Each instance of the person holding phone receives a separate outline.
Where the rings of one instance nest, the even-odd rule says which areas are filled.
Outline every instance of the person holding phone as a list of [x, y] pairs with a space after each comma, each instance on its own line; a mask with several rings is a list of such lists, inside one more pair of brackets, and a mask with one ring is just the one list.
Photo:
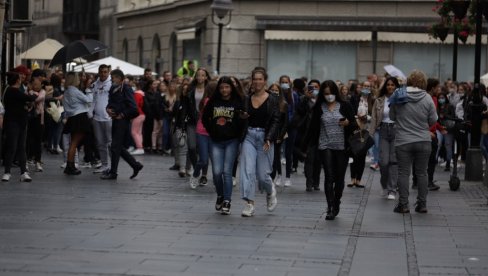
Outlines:
[[312, 128], [307, 136], [307, 141], [318, 144], [318, 148], [321, 161], [325, 174], [324, 187], [327, 203], [326, 220], [334, 220], [339, 213], [342, 195], [344, 187], [344, 181], [348, 160], [347, 150], [348, 148], [348, 139], [356, 127], [356, 124], [352, 107], [349, 103], [343, 101], [340, 96], [338, 88], [335, 82], [331, 80], [327, 80], [321, 84], [318, 97], [314, 107], [311, 122], [311, 126], [321, 126]]

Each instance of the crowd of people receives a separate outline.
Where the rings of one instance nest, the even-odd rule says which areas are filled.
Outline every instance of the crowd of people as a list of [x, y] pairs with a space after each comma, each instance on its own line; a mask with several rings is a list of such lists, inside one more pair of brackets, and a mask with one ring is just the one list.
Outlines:
[[[434, 179], [435, 166], [439, 163], [448, 172], [456, 159], [462, 167], [470, 141], [472, 105], [476, 101], [484, 105], [483, 115], [486, 119], [488, 100], [484, 85], [474, 88], [470, 83], [447, 80], [442, 84], [436, 78], [427, 78], [422, 71], [413, 71], [406, 80], [372, 74], [362, 81], [352, 79], [347, 82], [290, 77], [286, 75], [270, 81], [265, 68], [257, 67], [244, 79], [228, 76], [212, 77], [205, 68], [193, 68], [175, 76], [168, 70], [157, 76], [148, 67], [140, 78], [125, 75], [120, 69], [111, 70], [110, 65], [100, 65], [97, 75], [62, 71], [50, 72], [39, 69], [31, 71], [22, 64], [7, 74], [7, 88], [3, 91], [1, 108], [3, 181], [10, 181], [12, 166], [20, 167], [20, 181], [32, 181], [29, 170], [42, 171], [42, 146], [47, 154], [64, 155], [62, 167], [66, 175], [80, 175], [80, 167], [92, 168], [104, 180], [117, 180], [120, 157], [133, 168], [132, 180], [144, 167], [134, 156], [149, 154], [160, 155], [174, 158], [174, 165], [168, 168], [187, 180], [191, 190], [208, 184], [208, 169], [211, 164], [213, 182], [217, 196], [215, 209], [225, 215], [230, 214], [233, 188], [239, 183], [240, 198], [244, 201], [243, 218], [255, 215], [255, 190], [266, 193], [266, 208], [271, 213], [277, 205], [276, 187], [297, 185], [291, 178], [303, 161], [306, 181], [303, 185], [306, 192], [320, 191], [320, 175], [323, 170], [324, 188], [327, 204], [325, 220], [332, 220], [339, 215], [344, 188], [364, 188], [362, 177], [368, 161], [372, 170], [379, 171], [383, 197], [389, 200], [399, 199], [394, 211], [400, 213], [409, 212], [409, 175], [413, 174], [412, 189], [419, 189], [415, 211], [427, 213], [427, 192], [440, 189]], [[480, 145], [484, 156], [488, 160], [488, 120], [482, 120]], [[353, 151], [357, 135], [369, 135], [374, 142], [373, 146]], [[350, 182], [345, 185], [347, 166], [350, 166]], [[283, 179], [282, 164], [286, 167]]]

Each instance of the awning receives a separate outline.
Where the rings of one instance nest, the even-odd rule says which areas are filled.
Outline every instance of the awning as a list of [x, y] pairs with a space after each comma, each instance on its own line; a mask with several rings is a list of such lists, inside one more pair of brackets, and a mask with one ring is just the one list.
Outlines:
[[277, 30], [265, 30], [265, 40], [284, 40], [307, 41], [371, 41], [371, 32], [348, 32], [336, 31], [338, 32], [330, 31], [299, 31]]
[[41, 42], [24, 52], [19, 55], [21, 59], [44, 60], [51, 60], [54, 55], [57, 51], [63, 47], [63, 44], [62, 44], [56, 40], [48, 38]]
[[[426, 33], [411, 33], [389, 32], [378, 32], [378, 42], [390, 42], [413, 43], [439, 44], [442, 43], [439, 39], [435, 39], [431, 37]], [[453, 34], [449, 34], [445, 40], [443, 44], [453, 44], [454, 39]], [[466, 44], [473, 45], [475, 44], [475, 35], [468, 37]], [[482, 39], [482, 44], [487, 44], [486, 39]], [[463, 43], [459, 41], [460, 46]]]
[[194, 27], [191, 28], [181, 29], [177, 31], [176, 30], [177, 40], [188, 40], [195, 39], [196, 35], [196, 28]]

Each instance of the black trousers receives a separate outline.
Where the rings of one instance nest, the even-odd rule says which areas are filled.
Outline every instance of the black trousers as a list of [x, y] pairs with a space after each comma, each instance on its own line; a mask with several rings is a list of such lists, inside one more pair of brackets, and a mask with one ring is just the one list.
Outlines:
[[274, 151], [273, 166], [273, 170], [271, 174], [272, 179], [274, 179], [276, 175], [276, 174], [280, 175], [282, 174], [281, 157], [281, 151], [282, 143], [275, 143], [274, 146]]
[[321, 161], [325, 174], [324, 187], [327, 203], [329, 208], [333, 207], [335, 204], [339, 204], [343, 193], [344, 187], [344, 180], [348, 162], [348, 157], [345, 150], [336, 150], [326, 149], [324, 150], [320, 150], [319, 153], [321, 157]]
[[26, 148], [27, 156], [37, 162], [41, 162], [42, 149], [43, 131], [43, 125], [41, 125], [41, 115], [37, 115], [37, 116], [30, 118], [28, 122], [27, 131], [27, 137]]
[[351, 180], [352, 179], [357, 179], [359, 182], [362, 178], [362, 176], [364, 172], [365, 167], [365, 163], [366, 157], [367, 152], [363, 153], [356, 156], [353, 156], [353, 162], [350, 167]]
[[25, 149], [26, 141], [26, 136], [27, 132], [25, 123], [13, 122], [8, 122], [5, 126], [3, 130], [5, 134], [5, 149], [4, 147], [5, 154], [4, 165], [5, 173], [10, 173], [10, 172], [14, 158], [17, 158], [22, 174], [26, 171], [26, 147]]
[[316, 145], [308, 146], [307, 152], [307, 156], [304, 163], [304, 168], [306, 180], [306, 188], [320, 187], [320, 174], [322, 166], [321, 157], [319, 153]]
[[110, 150], [111, 152], [111, 173], [117, 174], [120, 157], [124, 160], [133, 168], [136, 166], [137, 162], [132, 155], [130, 155], [126, 148], [125, 150], [124, 143], [128, 131], [129, 133], [130, 122], [124, 119], [114, 119], [112, 122], [112, 141]]

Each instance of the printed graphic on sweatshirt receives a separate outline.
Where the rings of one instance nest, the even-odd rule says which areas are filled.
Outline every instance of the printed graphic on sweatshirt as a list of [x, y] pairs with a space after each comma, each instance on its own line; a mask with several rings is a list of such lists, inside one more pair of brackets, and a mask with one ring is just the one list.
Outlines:
[[220, 106], [222, 107], [214, 107], [213, 114], [213, 119], [215, 119], [217, 125], [223, 126], [227, 123], [232, 123], [232, 122], [234, 115], [235, 109], [236, 108], [232, 107]]

